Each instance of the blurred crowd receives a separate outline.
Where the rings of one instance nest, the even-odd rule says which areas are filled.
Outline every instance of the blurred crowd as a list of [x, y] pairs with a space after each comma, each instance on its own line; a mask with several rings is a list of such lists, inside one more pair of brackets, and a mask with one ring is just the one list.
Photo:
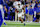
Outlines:
[[[25, 10], [24, 15], [24, 20], [28, 22], [31, 22], [35, 20], [33, 19], [37, 19], [34, 21], [39, 22], [40, 20], [40, 0], [18, 0], [16, 1], [20, 1], [23, 6], [24, 4], [25, 9], [24, 7]], [[15, 9], [13, 5], [15, 4], [13, 3], [17, 0], [3, 0], [3, 8], [4, 12], [5, 16], [4, 14], [5, 18], [3, 19], [8, 20], [14, 20], [14, 21], [18, 19], [18, 16], [16, 12], [15, 14]]]

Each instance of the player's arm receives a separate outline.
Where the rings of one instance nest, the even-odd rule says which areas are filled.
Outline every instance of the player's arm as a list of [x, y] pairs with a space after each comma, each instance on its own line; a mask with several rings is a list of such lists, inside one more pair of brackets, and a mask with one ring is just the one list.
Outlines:
[[26, 5], [23, 5], [23, 9], [25, 13], [25, 9]]
[[34, 17], [36, 17], [36, 11], [34, 11]]
[[24, 11], [25, 13], [25, 8]]
[[5, 8], [5, 9], [7, 13], [7, 8]]
[[7, 13], [7, 9], [5, 5], [4, 8]]
[[15, 12], [17, 12], [17, 9], [15, 9]]
[[25, 8], [22, 8], [24, 11], [25, 13]]
[[15, 8], [15, 12], [17, 12], [17, 10], [15, 6], [12, 7]]

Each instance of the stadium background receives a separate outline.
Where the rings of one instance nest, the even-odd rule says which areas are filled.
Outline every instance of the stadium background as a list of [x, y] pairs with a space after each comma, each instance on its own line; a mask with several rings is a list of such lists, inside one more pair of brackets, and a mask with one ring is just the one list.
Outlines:
[[[40, 23], [33, 23], [35, 22], [30, 23], [24, 22], [27, 23], [26, 26], [24, 26], [23, 22], [21, 25], [21, 22], [13, 22], [16, 21], [13, 19], [15, 19], [15, 15], [14, 15], [12, 19], [12, 15], [11, 17], [10, 12], [7, 12], [6, 14], [5, 9], [4, 11], [6, 15], [4, 19], [7, 20], [6, 22], [8, 24], [6, 25], [3, 24], [2, 27], [36, 27], [40, 27]], [[10, 7], [14, 7], [13, 6], [13, 4], [14, 0], [10, 3], [12, 4], [10, 4], [9, 0], [4, 0], [3, 2], [3, 6], [6, 6], [7, 10], [8, 11]], [[25, 0], [23, 4], [24, 4], [25, 6], [26, 2]], [[16, 8], [13, 8], [14, 10], [13, 12], [15, 13], [15, 9]], [[37, 20], [36, 19], [35, 17], [33, 21]], [[39, 2], [39, 0], [36, 1]], [[14, 20], [15, 21], [11, 21], [12, 20]], [[32, 0], [28, 0], [30, 1]], [[9, 22], [8, 20], [9, 20], [10, 20]], [[12, 0], [10, 0], [10, 1], [11, 1]], [[20, 0], [20, 1], [21, 1], [22, 0]], [[8, 3], [7, 4], [7, 2], [8, 2]], [[4, 8], [3, 7], [3, 9], [4, 9]], [[9, 17], [10, 17], [11, 18], [9, 18]], [[15, 25], [15, 23], [16, 23], [16, 24]]]
[[[15, 8], [13, 8], [13, 2], [16, 1], [14, 0], [13, 1], [11, 0], [9, 1], [9, 0], [5, 0], [3, 1], [3, 6], [6, 6], [7, 9], [7, 14], [4, 8], [3, 8], [4, 9], [4, 13], [5, 13], [5, 18], [4, 18], [5, 20], [9, 20], [9, 19], [11, 20], [12, 19], [12, 17], [11, 17], [12, 15], [10, 15], [11, 14], [11, 12], [8, 12], [11, 6], [13, 9], [14, 9], [14, 11], [12, 9], [13, 13], [15, 13]], [[26, 5], [27, 4], [26, 0], [22, 2], [23, 5]], [[30, 1], [31, 2], [32, 0], [28, 0], [28, 3]], [[13, 16], [13, 19], [15, 19], [15, 16]], [[37, 4], [34, 6], [37, 7]], [[33, 21], [35, 21], [36, 20], [36, 18]], [[36, 1], [39, 2], [39, 0]], [[21, 0], [19, 0], [20, 2]], [[7, 4], [6, 2], [8, 2]], [[11, 2], [10, 2], [11, 1]], [[9, 17], [10, 17], [10, 18]], [[11, 18], [11, 19], [10, 19]]]

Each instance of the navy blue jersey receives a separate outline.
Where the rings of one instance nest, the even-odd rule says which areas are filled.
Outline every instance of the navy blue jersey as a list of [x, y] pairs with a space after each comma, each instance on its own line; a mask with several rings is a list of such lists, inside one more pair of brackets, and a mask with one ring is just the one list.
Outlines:
[[0, 0], [0, 4], [3, 4], [3, 0]]
[[40, 11], [40, 7], [38, 8], [36, 8], [36, 13], [39, 13]]
[[27, 15], [28, 11], [27, 6], [25, 9], [25, 12]]
[[34, 11], [34, 9], [29, 9], [29, 15], [33, 15]]
[[34, 7], [34, 11], [36, 11], [36, 7]]
[[0, 11], [0, 24], [1, 26], [3, 21], [2, 17], [1, 10]]
[[2, 19], [1, 9], [0, 12], [0, 19]]
[[4, 10], [4, 6], [3, 9], [4, 13], [6, 13], [5, 8]]

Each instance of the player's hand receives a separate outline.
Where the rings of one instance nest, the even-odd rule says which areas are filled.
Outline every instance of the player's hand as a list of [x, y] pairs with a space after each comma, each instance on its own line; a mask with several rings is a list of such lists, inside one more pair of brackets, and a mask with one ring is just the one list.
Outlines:
[[25, 13], [25, 10], [24, 11]]

